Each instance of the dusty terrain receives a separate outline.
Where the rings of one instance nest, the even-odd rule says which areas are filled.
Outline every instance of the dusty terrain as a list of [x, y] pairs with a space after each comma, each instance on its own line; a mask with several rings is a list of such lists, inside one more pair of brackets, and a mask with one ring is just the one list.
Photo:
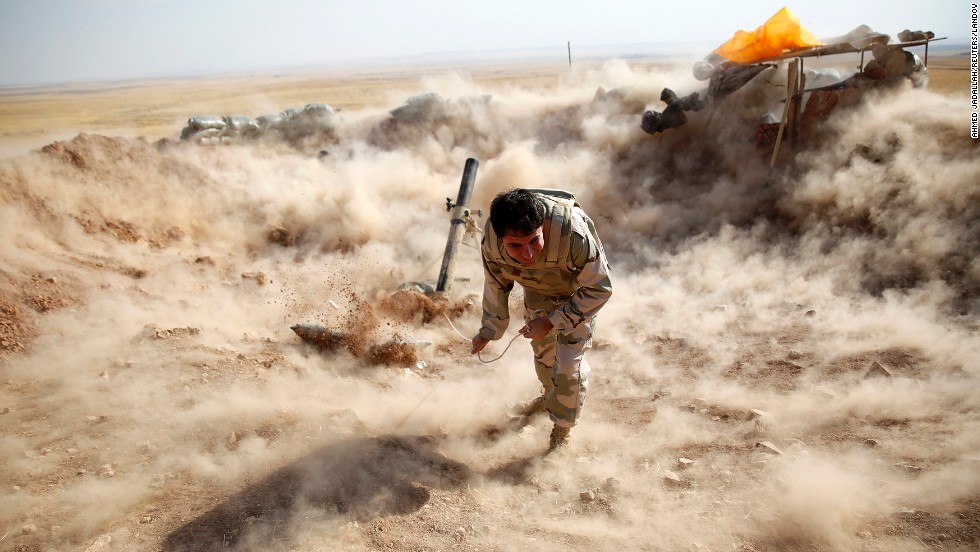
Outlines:
[[[930, 87], [899, 86], [840, 112], [769, 171], [769, 150], [752, 139], [758, 112], [778, 108], [778, 77], [737, 92], [704, 133], [707, 112], [691, 113], [688, 125], [653, 137], [639, 130], [639, 115], [659, 104], [661, 89], [699, 90], [688, 63], [605, 63], [574, 67], [521, 66], [238, 77], [4, 90], [0, 105], [0, 465], [0, 550], [628, 550], [675, 551], [976, 550], [980, 545], [980, 323], [980, 155], [969, 135], [966, 58], [931, 58]], [[482, 272], [476, 248], [464, 247], [449, 296], [436, 301], [401, 284], [436, 279], [450, 225], [444, 202], [457, 193], [464, 160], [480, 161], [472, 207], [485, 209], [494, 194], [513, 185], [572, 189], [596, 220], [613, 268], [614, 297], [601, 313], [586, 411], [564, 456], [544, 457], [549, 422], [539, 418], [518, 433], [506, 427], [508, 407], [537, 394], [528, 345], [519, 338], [497, 362], [480, 363], [463, 340], [478, 328]], [[319, 101], [339, 109], [330, 140], [251, 140], [204, 146], [177, 139], [189, 115], [259, 115]], [[289, 328], [314, 323], [349, 337], [340, 346], [311, 347]], [[430, 91], [447, 100], [404, 120], [388, 114], [412, 96]], [[515, 324], [483, 359], [500, 355], [516, 330]], [[520, 319], [520, 291], [512, 296], [513, 317]]]

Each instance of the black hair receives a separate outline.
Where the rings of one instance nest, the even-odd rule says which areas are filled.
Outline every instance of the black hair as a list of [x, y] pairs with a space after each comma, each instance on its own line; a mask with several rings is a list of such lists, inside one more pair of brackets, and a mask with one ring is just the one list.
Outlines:
[[526, 189], [514, 188], [498, 194], [491, 203], [489, 218], [493, 229], [497, 236], [501, 238], [506, 234], [521, 236], [527, 236], [543, 225], [546, 213], [546, 207], [543, 201], [534, 193]]

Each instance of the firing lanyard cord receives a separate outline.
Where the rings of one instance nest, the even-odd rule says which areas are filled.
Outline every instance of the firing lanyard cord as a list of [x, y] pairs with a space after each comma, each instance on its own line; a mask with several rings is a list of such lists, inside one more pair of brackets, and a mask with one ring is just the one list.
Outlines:
[[[483, 363], [491, 363], [496, 361], [503, 357], [504, 355], [513, 343], [518, 337], [522, 337], [521, 336], [520, 332], [513, 337], [504, 350], [499, 356], [493, 359], [487, 360], [482, 359], [479, 352], [477, 354], [478, 359]], [[467, 341], [471, 341], [471, 339], [463, 335], [453, 324], [451, 320], [448, 316], [443, 313], [443, 315], [446, 319], [452, 329], [463, 339]]]
[[[395, 427], [400, 428], [408, 419], [435, 390], [436, 386], [435, 384], [430, 390], [419, 402]], [[513, 337], [504, 350], [499, 356], [493, 359], [487, 360], [482, 359], [479, 352], [477, 354], [479, 360], [483, 363], [490, 363], [502, 358], [513, 343], [521, 334], [519, 333]], [[471, 341], [471, 340], [459, 332], [447, 315], [443, 314], [450, 326], [460, 337], [466, 341]]]

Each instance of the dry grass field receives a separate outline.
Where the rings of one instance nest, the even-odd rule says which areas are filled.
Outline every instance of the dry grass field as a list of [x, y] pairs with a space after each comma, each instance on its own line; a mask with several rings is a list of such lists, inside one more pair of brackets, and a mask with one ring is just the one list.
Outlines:
[[[969, 138], [967, 57], [931, 56], [927, 90], [900, 84], [820, 120], [819, 129], [770, 169], [771, 146], [754, 138], [760, 113], [780, 109], [785, 78], [751, 84], [731, 97], [724, 110], [689, 112], [687, 125], [652, 136], [638, 127], [644, 109], [662, 109], [661, 90], [702, 90], [686, 60], [492, 64], [105, 83], [0, 90], [0, 551], [511, 551], [872, 552], [964, 551], [980, 549], [980, 203], [978, 142]], [[450, 223], [445, 198], [455, 197], [467, 158], [480, 161], [471, 208], [485, 210], [496, 193], [513, 186], [570, 189], [594, 219], [611, 264], [614, 294], [599, 316], [587, 403], [565, 455], [545, 456], [550, 421], [540, 416], [518, 432], [508, 425], [509, 407], [539, 393], [527, 343], [513, 337], [523, 313], [520, 288], [511, 295], [512, 327], [480, 360], [469, 354], [468, 338], [480, 325], [483, 268], [472, 235], [466, 238], [449, 294], [434, 298], [404, 284], [436, 279]], [[286, 140], [275, 134], [205, 145], [177, 139], [190, 115], [261, 115], [320, 101], [339, 110], [321, 132]], [[315, 323], [346, 337], [345, 346], [324, 351], [302, 341], [290, 327]], [[411, 97], [432, 91], [441, 97], [399, 117], [390, 113]]]

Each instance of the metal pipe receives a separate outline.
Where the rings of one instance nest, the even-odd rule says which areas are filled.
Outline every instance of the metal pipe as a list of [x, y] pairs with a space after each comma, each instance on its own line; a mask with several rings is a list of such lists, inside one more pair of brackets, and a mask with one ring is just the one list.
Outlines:
[[448, 292], [451, 285], [456, 263], [456, 257], [466, 229], [466, 218], [469, 214], [468, 204], [471, 197], [479, 161], [469, 157], [466, 161], [457, 199], [452, 211], [451, 226], [438, 281], [436, 289], [437, 292]]

